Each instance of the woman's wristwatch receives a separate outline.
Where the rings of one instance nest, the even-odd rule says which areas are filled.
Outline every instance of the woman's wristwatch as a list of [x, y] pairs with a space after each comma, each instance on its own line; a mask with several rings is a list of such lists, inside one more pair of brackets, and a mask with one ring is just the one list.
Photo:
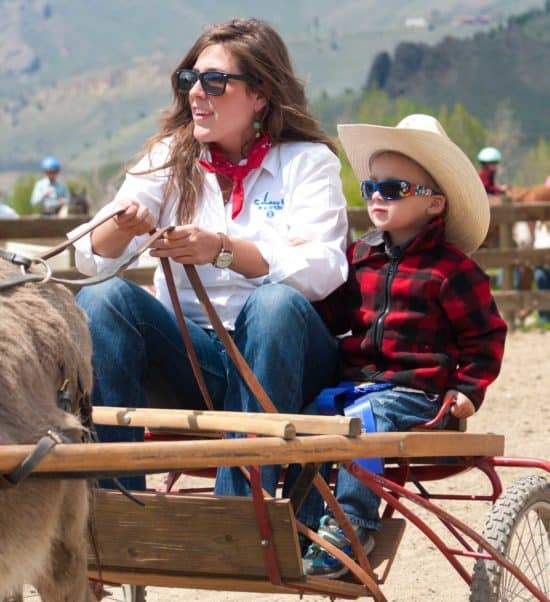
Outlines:
[[233, 260], [233, 252], [228, 238], [223, 233], [219, 232], [217, 233], [220, 238], [221, 243], [220, 250], [218, 254], [214, 259], [212, 263], [215, 267], [222, 269], [226, 269], [232, 264]]

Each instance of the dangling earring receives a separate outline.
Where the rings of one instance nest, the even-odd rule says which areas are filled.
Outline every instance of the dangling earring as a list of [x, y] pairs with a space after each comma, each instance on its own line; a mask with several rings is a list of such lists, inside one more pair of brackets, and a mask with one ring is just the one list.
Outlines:
[[261, 127], [262, 125], [260, 121], [259, 120], [255, 120], [253, 123], [253, 128], [255, 131], [255, 138], [257, 139], [261, 137]]

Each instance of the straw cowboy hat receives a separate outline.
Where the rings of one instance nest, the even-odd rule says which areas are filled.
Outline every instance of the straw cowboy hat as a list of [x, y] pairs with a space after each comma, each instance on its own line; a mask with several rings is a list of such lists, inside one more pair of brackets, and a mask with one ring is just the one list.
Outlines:
[[467, 254], [474, 252], [482, 243], [488, 231], [490, 216], [488, 197], [476, 169], [465, 154], [447, 135], [439, 122], [434, 117], [423, 114], [413, 114], [405, 118], [394, 127], [386, 127], [368, 124], [338, 124], [338, 133], [355, 174], [359, 180], [368, 179], [370, 172], [370, 160], [376, 154], [382, 151], [393, 151], [408, 156], [422, 166], [432, 177], [447, 199], [447, 211], [445, 219], [445, 231], [446, 239]]

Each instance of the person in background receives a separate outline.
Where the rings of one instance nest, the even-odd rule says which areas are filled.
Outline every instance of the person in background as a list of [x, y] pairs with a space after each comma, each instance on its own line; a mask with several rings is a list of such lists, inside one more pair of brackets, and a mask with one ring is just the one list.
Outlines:
[[[550, 221], [537, 221], [535, 225], [533, 245], [534, 249], [546, 249], [550, 248]], [[535, 266], [534, 271], [534, 277], [537, 288], [542, 291], [546, 291], [550, 290], [550, 265], [544, 265], [542, 266]], [[539, 321], [543, 324], [550, 324], [550, 308], [547, 304], [544, 309], [539, 309], [538, 312]]]
[[495, 180], [498, 167], [502, 157], [500, 151], [494, 147], [486, 147], [481, 149], [477, 156], [477, 159], [480, 164], [480, 170], [478, 172], [487, 194], [494, 195], [498, 195], [503, 194], [508, 191], [508, 186], [497, 184]]
[[[337, 343], [311, 304], [344, 283], [347, 273], [345, 250], [347, 216], [334, 142], [323, 132], [308, 109], [303, 84], [295, 77], [284, 41], [266, 22], [254, 19], [237, 19], [207, 28], [171, 73], [173, 104], [164, 114], [159, 132], [150, 139], [139, 161], [128, 173], [114, 200], [98, 213], [97, 219], [116, 209], [123, 210], [76, 244], [76, 264], [84, 273], [95, 274], [109, 268], [123, 253], [132, 252], [152, 229], [169, 225], [175, 228], [155, 243], [151, 256], [170, 258], [179, 299], [215, 408], [236, 411], [259, 411], [257, 401], [242, 381], [198, 301], [183, 267], [193, 263], [220, 318], [279, 412], [307, 412], [319, 391], [333, 383], [337, 372]], [[89, 317], [94, 350], [94, 405], [147, 407], [150, 391], [162, 389], [162, 401], [182, 408], [205, 409], [173, 311], [163, 270], [157, 268], [154, 279], [156, 298], [139, 286], [120, 278], [80, 290], [77, 300]], [[222, 495], [246, 495], [250, 490], [239, 468], [219, 468], [215, 491]], [[100, 439], [114, 441], [142, 440], [142, 429], [98, 428]], [[281, 467], [267, 466], [262, 469], [263, 487], [274, 495]], [[318, 523], [321, 507], [320, 498], [314, 508], [305, 503], [300, 515], [307, 525]], [[144, 478], [125, 481], [130, 488], [144, 488]]]
[[[364, 383], [371, 409], [375, 432], [404, 431], [434, 419], [443, 403], [450, 402], [450, 413], [457, 418], [469, 418], [481, 405], [488, 385], [499, 375], [507, 326], [500, 316], [490, 290], [489, 278], [468, 255], [481, 245], [489, 225], [489, 202], [473, 165], [460, 148], [449, 139], [439, 122], [431, 115], [411, 114], [393, 128], [366, 124], [338, 125], [338, 133], [361, 187], [362, 196], [368, 204], [368, 213], [375, 227], [348, 248], [349, 275], [347, 282], [318, 306], [333, 334], [342, 336], [340, 347], [343, 380]], [[379, 497], [342, 467], [337, 474], [336, 496], [367, 554], [374, 548], [373, 531], [380, 530]], [[304, 559], [305, 574], [336, 578], [348, 571], [344, 563], [313, 542]], [[350, 555], [352, 546], [330, 511], [321, 518], [320, 536]], [[448, 415], [436, 427], [445, 427]]]
[[[514, 227], [514, 240], [520, 248], [525, 248], [546, 249], [550, 248], [550, 221], [538, 220], [534, 222], [517, 221]], [[550, 289], [550, 265], [536, 265], [533, 269], [533, 278], [538, 290], [544, 291]], [[538, 312], [538, 316], [540, 324], [550, 324], [550, 307], [544, 305]]]
[[70, 205], [70, 194], [68, 189], [65, 184], [58, 179], [61, 168], [61, 163], [55, 156], [46, 156], [41, 163], [41, 168], [45, 174], [45, 177], [37, 181], [34, 186], [31, 198], [31, 204], [34, 206], [40, 206], [41, 214], [45, 216], [54, 216], [58, 214], [62, 207]]
[[[538, 221], [535, 227], [534, 240], [534, 248], [550, 248], [550, 222], [548, 221], [544, 222]], [[538, 290], [550, 290], [550, 266], [539, 266], [535, 267], [535, 280]], [[550, 308], [538, 310], [539, 320], [545, 324], [550, 324]], [[545, 186], [550, 188], [550, 176], [548, 176], [545, 181]]]
[[1, 198], [0, 201], [0, 219], [14, 219], [19, 218], [19, 214], [11, 207], [10, 206], [5, 204]]

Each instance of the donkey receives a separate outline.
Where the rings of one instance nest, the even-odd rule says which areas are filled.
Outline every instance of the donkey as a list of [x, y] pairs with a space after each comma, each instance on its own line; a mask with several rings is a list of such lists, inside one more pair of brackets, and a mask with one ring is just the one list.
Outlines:
[[[90, 391], [92, 383], [91, 343], [85, 317], [76, 304], [70, 291], [61, 285], [29, 283], [0, 291], [0, 355], [2, 362], [0, 373], [0, 445], [34, 444], [50, 430], [76, 442], [81, 441], [84, 429], [76, 416], [61, 409], [58, 404], [59, 391]], [[0, 487], [0, 600], [20, 591], [23, 584], [33, 584], [44, 602], [96, 602], [86, 575], [87, 563], [87, 526], [89, 507], [87, 481], [40, 478], [29, 478], [12, 487]], [[0, 281], [16, 276], [20, 270], [4, 259], [0, 259]]]

